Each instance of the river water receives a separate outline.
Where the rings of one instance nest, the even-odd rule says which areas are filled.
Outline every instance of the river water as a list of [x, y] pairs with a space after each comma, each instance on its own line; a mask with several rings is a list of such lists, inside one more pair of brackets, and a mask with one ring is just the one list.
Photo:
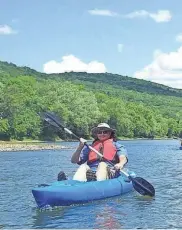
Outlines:
[[[175, 140], [138, 140], [136, 141], [120, 141], [127, 147], [129, 159], [128, 168], [147, 180], [155, 187], [156, 191], [155, 199], [145, 199], [137, 194], [135, 191], [121, 196], [85, 204], [67, 207], [62, 207], [50, 210], [39, 210], [31, 193], [31, 189], [42, 183], [50, 183], [56, 181], [58, 172], [64, 170], [71, 178], [78, 165], [71, 164], [70, 159], [74, 149], [65, 150], [54, 150], [15, 152], [0, 152], [0, 228], [57, 228], [72, 229], [70, 228], [84, 229], [103, 228], [107, 229], [146, 228], [182, 228], [182, 150], [179, 150], [179, 141]], [[76, 147], [78, 142], [62, 142], [61, 145]]]

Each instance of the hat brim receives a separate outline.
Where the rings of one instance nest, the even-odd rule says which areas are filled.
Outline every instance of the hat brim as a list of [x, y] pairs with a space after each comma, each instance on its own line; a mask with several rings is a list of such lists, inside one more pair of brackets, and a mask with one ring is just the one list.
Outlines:
[[98, 132], [100, 130], [108, 130], [112, 132], [116, 132], [116, 129], [114, 129], [106, 127], [95, 127], [91, 129], [92, 133], [94, 133], [94, 134]]

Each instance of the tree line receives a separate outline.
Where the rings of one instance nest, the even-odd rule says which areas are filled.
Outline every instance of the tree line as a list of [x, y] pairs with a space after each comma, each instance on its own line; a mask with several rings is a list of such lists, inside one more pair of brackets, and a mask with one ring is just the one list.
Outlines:
[[[38, 80], [33, 76], [19, 76], [13, 77], [8, 74], [0, 73], [0, 140], [12, 140], [10, 139], [22, 140], [28, 138], [34, 140], [53, 140], [58, 136], [63, 139], [67, 138], [63, 132], [56, 130], [41, 120], [38, 112], [45, 111], [54, 111], [61, 119], [64, 124], [78, 135], [86, 138], [90, 138], [90, 129], [100, 122], [104, 122], [109, 123], [112, 127], [117, 129], [117, 136], [128, 138], [145, 138], [168, 137], [182, 137], [182, 110], [173, 110], [171, 114], [166, 112], [164, 106], [165, 102], [161, 101], [162, 110], [156, 105], [155, 94], [153, 97], [149, 95], [144, 95], [146, 100], [152, 99], [148, 104], [143, 102], [140, 94], [137, 96], [142, 100], [128, 100], [121, 96], [122, 92], [112, 87], [108, 89], [106, 86], [103, 90], [99, 90], [99, 84], [95, 84], [97, 86], [94, 90], [90, 87], [85, 85], [80, 82], [74, 83], [65, 80], [44, 78]], [[125, 97], [135, 98], [136, 92], [126, 91]], [[168, 104], [177, 98], [167, 98]], [[176, 101], [176, 108], [180, 102]]]

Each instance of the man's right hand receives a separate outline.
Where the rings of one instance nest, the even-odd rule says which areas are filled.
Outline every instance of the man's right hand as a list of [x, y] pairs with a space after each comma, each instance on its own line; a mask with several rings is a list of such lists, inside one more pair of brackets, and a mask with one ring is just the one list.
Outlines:
[[83, 148], [85, 143], [87, 142], [87, 140], [83, 138], [80, 138], [80, 141], [79, 146]]

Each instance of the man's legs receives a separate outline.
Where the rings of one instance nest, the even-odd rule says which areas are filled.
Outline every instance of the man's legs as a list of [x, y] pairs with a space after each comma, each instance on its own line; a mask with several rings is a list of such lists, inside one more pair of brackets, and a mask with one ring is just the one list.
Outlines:
[[96, 174], [97, 180], [98, 181], [106, 180], [109, 179], [108, 172], [108, 167], [106, 163], [104, 162], [100, 162], [98, 166]]
[[88, 169], [89, 171], [90, 167], [85, 163], [86, 164], [82, 164], [77, 170], [74, 176], [73, 175], [73, 180], [83, 181], [87, 181], [86, 173]]

